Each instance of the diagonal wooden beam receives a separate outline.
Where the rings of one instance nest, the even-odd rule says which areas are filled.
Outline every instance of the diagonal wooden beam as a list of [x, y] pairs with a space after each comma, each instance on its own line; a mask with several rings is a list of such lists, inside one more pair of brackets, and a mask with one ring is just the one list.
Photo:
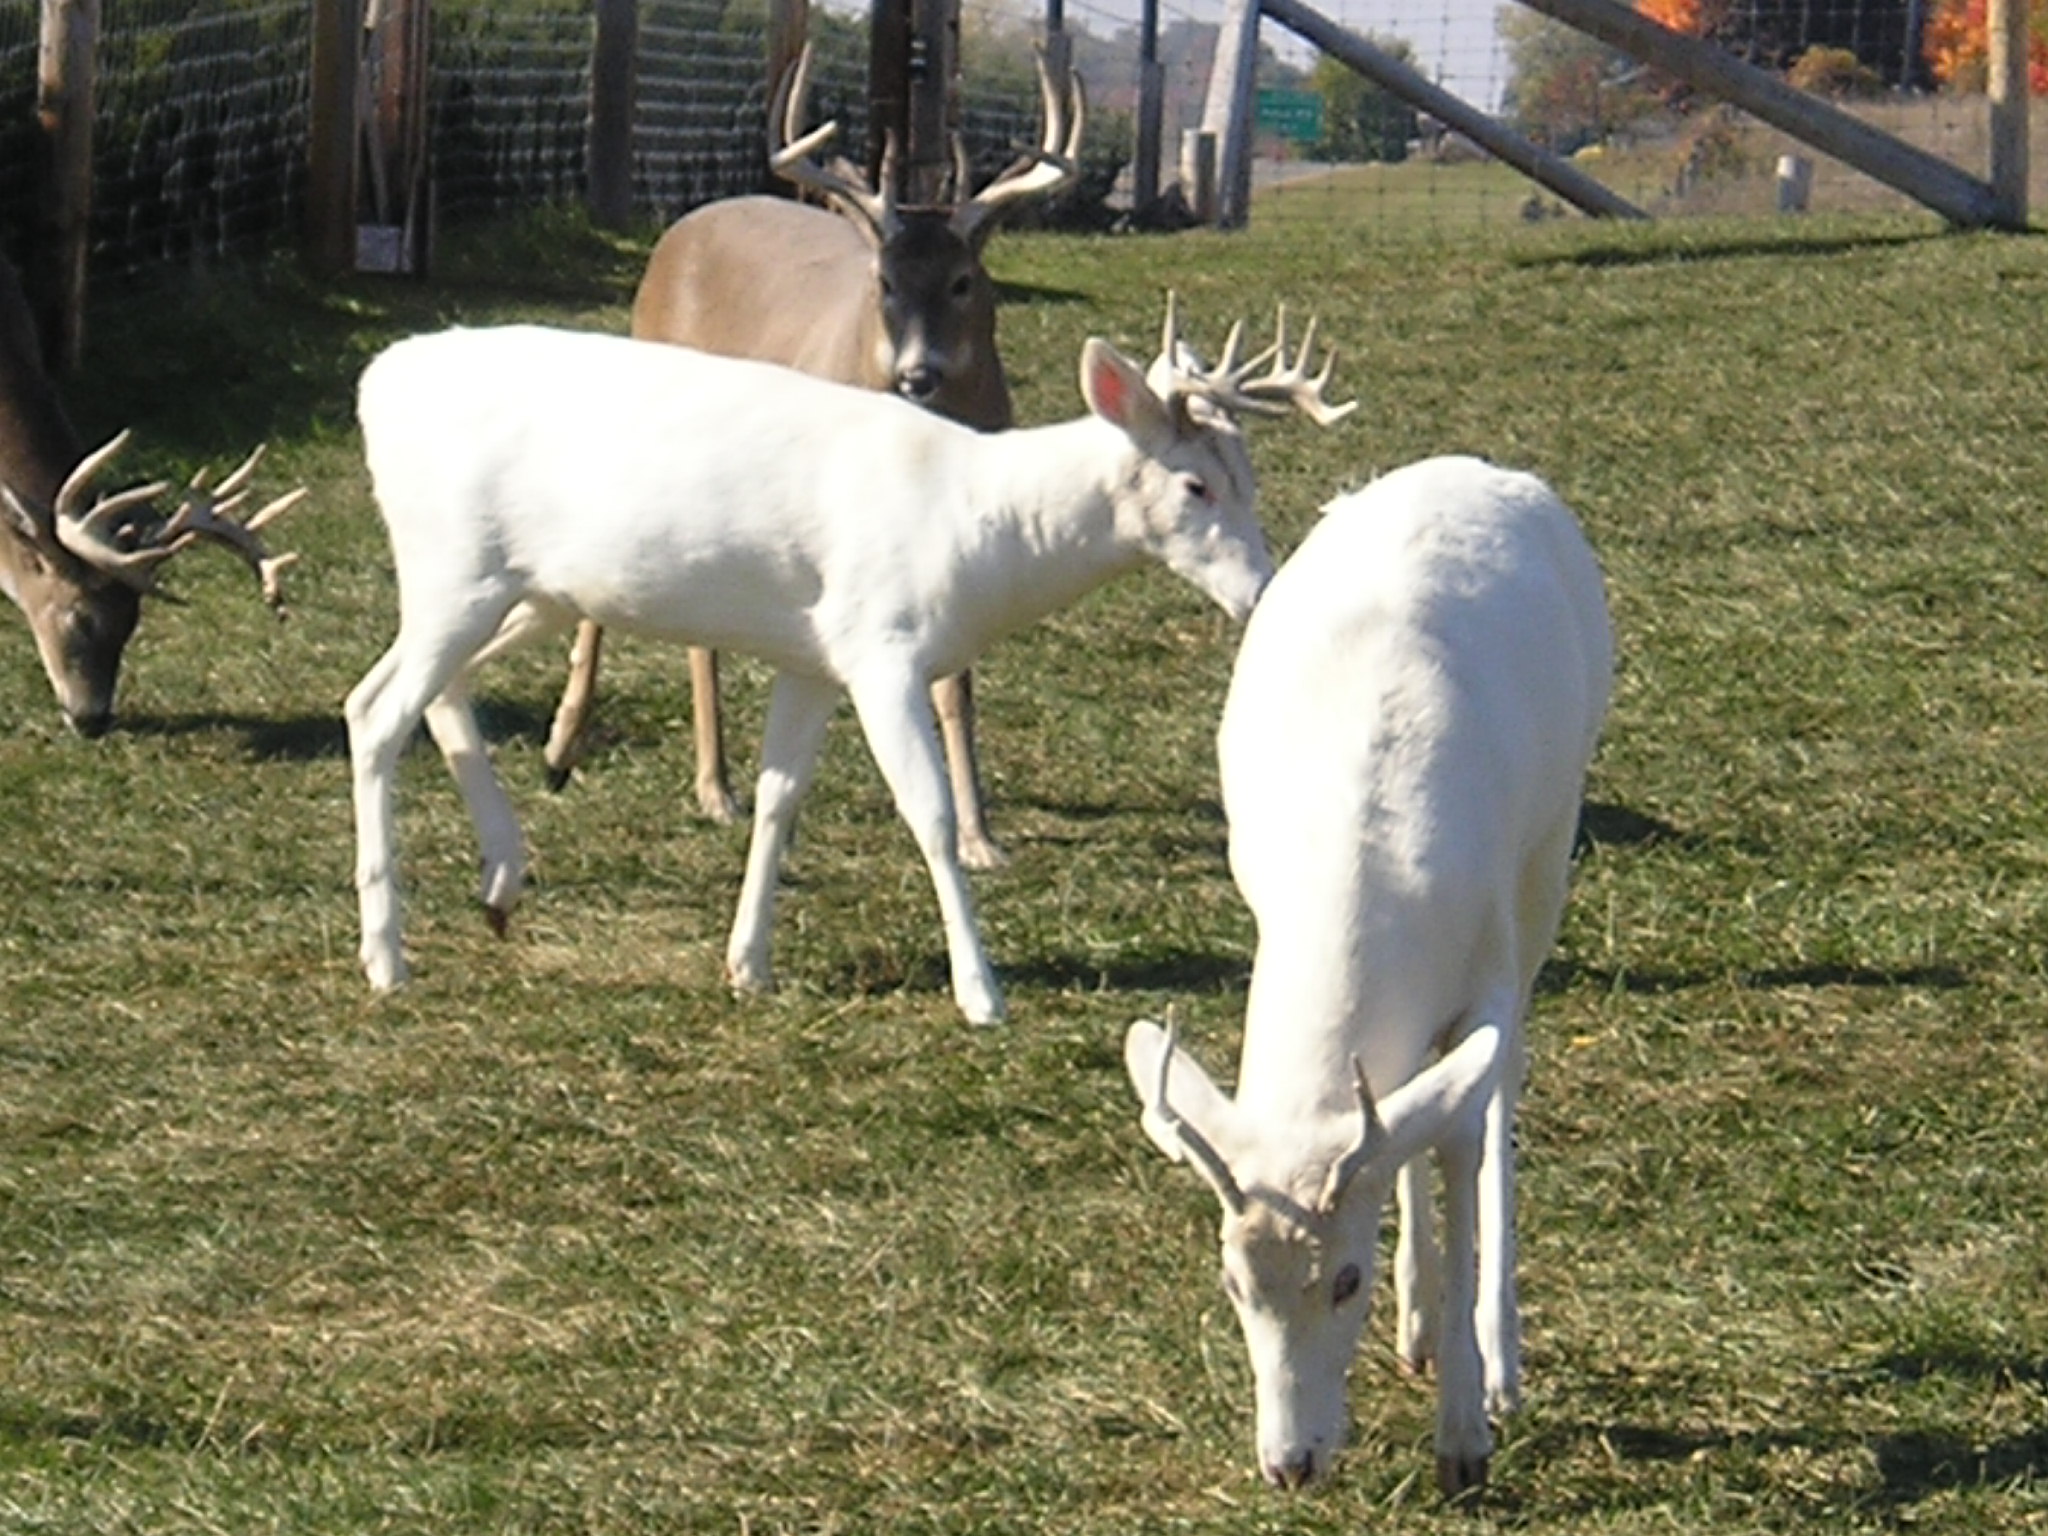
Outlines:
[[1648, 214], [1563, 158], [1545, 150], [1422, 76], [1417, 70], [1296, 0], [1260, 0], [1261, 12], [1413, 106], [1440, 121], [1591, 216], [1645, 219]]

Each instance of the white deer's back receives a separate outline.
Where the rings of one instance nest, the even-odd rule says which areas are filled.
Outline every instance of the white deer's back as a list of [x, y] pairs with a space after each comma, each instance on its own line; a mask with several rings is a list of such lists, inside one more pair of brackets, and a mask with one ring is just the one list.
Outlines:
[[[479, 573], [441, 568], [440, 557], [498, 561], [542, 598], [607, 624], [663, 632], [675, 615], [688, 615], [690, 639], [749, 651], [785, 665], [816, 668], [812, 621], [830, 622], [825, 570], [852, 586], [863, 574], [912, 568], [961, 499], [948, 494], [950, 446], [973, 435], [889, 396], [813, 379], [782, 368], [604, 335], [512, 327], [443, 333], [396, 344], [364, 371], [358, 400], [369, 464], [402, 573], [434, 572], [454, 587]], [[449, 516], [488, 519], [488, 537], [457, 540], [444, 537]], [[880, 502], [916, 500], [919, 516], [896, 515]], [[892, 545], [922, 531], [922, 551]]]
[[[1414, 463], [1334, 502], [1267, 589], [1246, 630], [1218, 739], [1232, 870], [1259, 923], [1260, 946], [1247, 1019], [1246, 1076], [1341, 1084], [1360, 1031], [1405, 1039], [1451, 1022], [1503, 891], [1518, 892], [1515, 943], [1532, 971], [1553, 932], [1563, 892], [1560, 843], [1576, 820], [1585, 767], [1605, 710], [1612, 659], [1600, 573], [1571, 515], [1540, 480], [1461, 457]], [[1253, 1050], [1255, 1037], [1291, 1037], [1315, 1059], [1289, 1063], [1289, 1048]], [[1379, 1091], [1413, 1063], [1375, 1063], [1363, 1049]], [[1527, 867], [1533, 859], [1558, 863], [1557, 877]], [[1239, 1094], [1257, 1097], [1262, 1083], [1245, 1080]]]

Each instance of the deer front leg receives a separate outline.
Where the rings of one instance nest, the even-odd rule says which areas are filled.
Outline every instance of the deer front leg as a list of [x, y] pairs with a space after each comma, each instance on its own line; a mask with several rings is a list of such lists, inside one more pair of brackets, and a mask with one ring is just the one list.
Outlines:
[[1443, 1278], [1436, 1359], [1439, 1397], [1435, 1441], [1439, 1486], [1446, 1497], [1455, 1497], [1485, 1485], [1493, 1439], [1485, 1408], [1484, 1368], [1475, 1329], [1476, 1291], [1476, 1235], [1482, 1136], [1475, 1132], [1449, 1137], [1438, 1150], [1443, 1178], [1444, 1221]]
[[757, 784], [753, 826], [744, 879], [726, 958], [727, 979], [737, 990], [752, 992], [771, 991], [770, 941], [780, 866], [803, 796], [811, 780], [827, 726], [842, 690], [826, 679], [785, 672], [774, 678], [764, 734], [762, 770]]
[[853, 701], [872, 755], [889, 785], [899, 811], [916, 840], [932, 877], [943, 921], [955, 1000], [970, 1024], [993, 1024], [1004, 1018], [1003, 998], [980, 941], [970, 892], [957, 853], [955, 814], [931, 708], [929, 690], [915, 669], [874, 669], [850, 683]]
[[1434, 1230], [1428, 1161], [1417, 1157], [1404, 1166], [1397, 1177], [1399, 1224], [1394, 1270], [1397, 1354], [1402, 1364], [1417, 1375], [1425, 1371], [1436, 1355], [1442, 1268]]
[[943, 737], [956, 816], [958, 857], [964, 868], [989, 871], [1007, 864], [1008, 856], [992, 838], [987, 828], [975, 736], [975, 718], [971, 672], [963, 672], [939, 679], [932, 685], [932, 697]]
[[718, 658], [716, 651], [692, 646], [689, 651], [696, 761], [695, 791], [701, 813], [714, 822], [725, 824], [738, 820], [742, 808], [731, 790], [723, 739]]

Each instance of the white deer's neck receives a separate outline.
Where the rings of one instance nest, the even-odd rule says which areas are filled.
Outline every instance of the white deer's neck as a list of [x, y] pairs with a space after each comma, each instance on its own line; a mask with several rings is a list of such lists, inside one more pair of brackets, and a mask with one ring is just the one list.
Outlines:
[[1115, 495], [1137, 455], [1122, 432], [1089, 417], [1050, 426], [981, 436], [972, 439], [973, 463], [961, 577], [974, 602], [965, 605], [981, 644], [1042, 618], [1111, 578], [1144, 562], [1144, 550], [1119, 534]]

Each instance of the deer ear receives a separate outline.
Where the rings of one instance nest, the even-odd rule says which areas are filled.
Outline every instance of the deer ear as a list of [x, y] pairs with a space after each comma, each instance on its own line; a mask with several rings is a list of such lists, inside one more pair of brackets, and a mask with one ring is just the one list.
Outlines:
[[[1143, 1127], [1150, 1139], [1174, 1162], [1186, 1161], [1185, 1146], [1179, 1134], [1156, 1114], [1160, 1066], [1168, 1046], [1168, 1032], [1152, 1020], [1137, 1020], [1126, 1032], [1124, 1056], [1127, 1073], [1143, 1109]], [[1234, 1139], [1236, 1117], [1235, 1106], [1193, 1058], [1176, 1045], [1168, 1070], [1167, 1096], [1174, 1114], [1213, 1138], [1227, 1141]]]
[[24, 540], [40, 545], [47, 542], [47, 531], [44, 524], [39, 523], [29, 508], [17, 495], [11, 486], [0, 484], [0, 525], [9, 528]]
[[1084, 346], [1081, 362], [1081, 385], [1083, 397], [1092, 413], [1125, 432], [1142, 447], [1154, 446], [1162, 435], [1173, 433], [1171, 414], [1136, 365], [1100, 338], [1090, 338]]

